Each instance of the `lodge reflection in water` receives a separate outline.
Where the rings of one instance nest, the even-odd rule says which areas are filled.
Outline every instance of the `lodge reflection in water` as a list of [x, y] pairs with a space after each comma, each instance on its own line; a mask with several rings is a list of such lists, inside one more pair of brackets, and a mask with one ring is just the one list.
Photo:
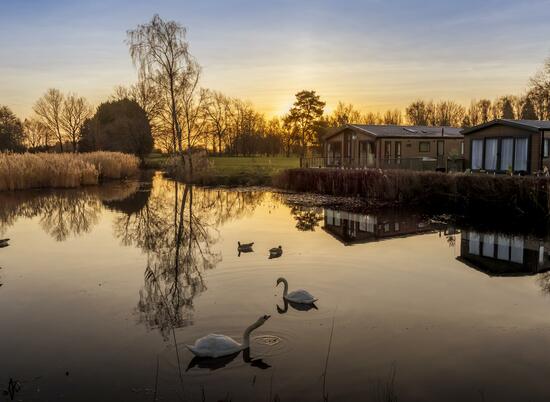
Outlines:
[[550, 267], [550, 243], [546, 241], [529, 236], [521, 235], [511, 235], [499, 233], [484, 233], [473, 230], [463, 230], [462, 235], [459, 260], [480, 271], [492, 276], [511, 276], [532, 275], [548, 271]]
[[396, 210], [394, 211], [379, 212], [375, 214], [364, 214], [328, 209], [324, 209], [324, 225], [323, 229], [347, 245], [373, 241], [389, 238], [403, 236], [432, 232], [436, 230], [430, 223], [429, 219], [413, 214], [404, 213]]
[[461, 234], [460, 253], [457, 260], [479, 271], [492, 276], [512, 276], [533, 275], [550, 271], [550, 242], [529, 235], [482, 232], [471, 229], [461, 230], [453, 226], [435, 222], [421, 215], [409, 214], [398, 211], [388, 211], [368, 214], [364, 214], [328, 209], [324, 209], [324, 225], [323, 229], [345, 244], [349, 245], [405, 236], [411, 236], [438, 232], [445, 237], [450, 246], [455, 246], [455, 234]]

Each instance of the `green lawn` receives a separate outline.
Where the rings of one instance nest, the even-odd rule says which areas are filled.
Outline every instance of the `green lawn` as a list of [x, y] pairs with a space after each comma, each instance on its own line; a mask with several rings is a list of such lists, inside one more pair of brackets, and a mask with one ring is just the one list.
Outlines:
[[[299, 167], [299, 157], [295, 156], [287, 157], [282, 156], [270, 157], [263, 156], [249, 157], [237, 157], [208, 157], [209, 167], [208, 172], [203, 172], [199, 181], [202, 184], [250, 185], [267, 185], [271, 183], [271, 178], [279, 172], [285, 169], [295, 168]], [[151, 154], [145, 160], [146, 166], [150, 168], [162, 169], [163, 163], [166, 159], [166, 156], [159, 154]]]
[[287, 158], [282, 156], [272, 157], [265, 157], [210, 157], [209, 160], [212, 172], [216, 174], [228, 175], [243, 174], [259, 174], [257, 173], [272, 175], [282, 170], [286, 169], [299, 167], [299, 158], [292, 156]]

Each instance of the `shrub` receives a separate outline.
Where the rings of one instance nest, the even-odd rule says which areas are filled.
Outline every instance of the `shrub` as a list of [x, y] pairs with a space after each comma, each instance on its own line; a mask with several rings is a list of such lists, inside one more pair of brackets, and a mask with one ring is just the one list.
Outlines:
[[82, 129], [82, 139], [79, 145], [80, 151], [114, 151], [134, 154], [142, 159], [152, 151], [153, 147], [153, 138], [151, 132], [151, 128], [145, 111], [134, 101], [125, 99], [117, 101], [102, 103], [93, 118], [88, 120], [84, 125]]

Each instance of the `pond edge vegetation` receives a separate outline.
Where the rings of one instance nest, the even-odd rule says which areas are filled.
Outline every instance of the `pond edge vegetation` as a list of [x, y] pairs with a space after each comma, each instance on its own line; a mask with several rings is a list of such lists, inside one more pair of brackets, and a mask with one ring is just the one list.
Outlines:
[[0, 191], [8, 191], [41, 188], [74, 188], [89, 185], [96, 185], [105, 180], [116, 180], [136, 177], [139, 173], [140, 161], [136, 156], [117, 152], [100, 151], [88, 153], [26, 153], [22, 154], [10, 153], [0, 153]]
[[499, 216], [503, 218], [510, 216], [520, 217], [524, 216], [548, 218], [550, 207], [550, 178], [531, 176], [526, 177], [467, 173], [445, 173], [398, 170], [363, 169], [359, 170], [325, 169], [287, 169], [273, 178], [274, 187], [288, 191], [305, 192], [344, 197], [359, 197], [374, 206], [417, 206], [427, 209], [471, 215], [475, 214]]

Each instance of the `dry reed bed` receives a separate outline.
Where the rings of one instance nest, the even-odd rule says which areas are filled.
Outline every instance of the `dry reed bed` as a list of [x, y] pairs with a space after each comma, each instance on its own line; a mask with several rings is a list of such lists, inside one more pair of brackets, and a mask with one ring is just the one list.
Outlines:
[[413, 205], [438, 208], [447, 207], [458, 211], [525, 214], [548, 215], [550, 198], [550, 179], [543, 177], [517, 177], [459, 173], [453, 174], [399, 170], [382, 171], [378, 169], [356, 170], [326, 169], [291, 169], [283, 172], [274, 179], [274, 186], [293, 191], [318, 193], [337, 196], [360, 197], [371, 202], [380, 204]]
[[63, 153], [59, 154], [53, 153], [20, 154], [12, 153], [0, 153], [0, 191], [29, 189], [34, 188], [73, 188], [81, 186], [98, 184], [101, 179], [118, 179], [131, 177], [139, 173], [139, 161], [136, 156], [114, 152], [95, 152], [85, 154]]

